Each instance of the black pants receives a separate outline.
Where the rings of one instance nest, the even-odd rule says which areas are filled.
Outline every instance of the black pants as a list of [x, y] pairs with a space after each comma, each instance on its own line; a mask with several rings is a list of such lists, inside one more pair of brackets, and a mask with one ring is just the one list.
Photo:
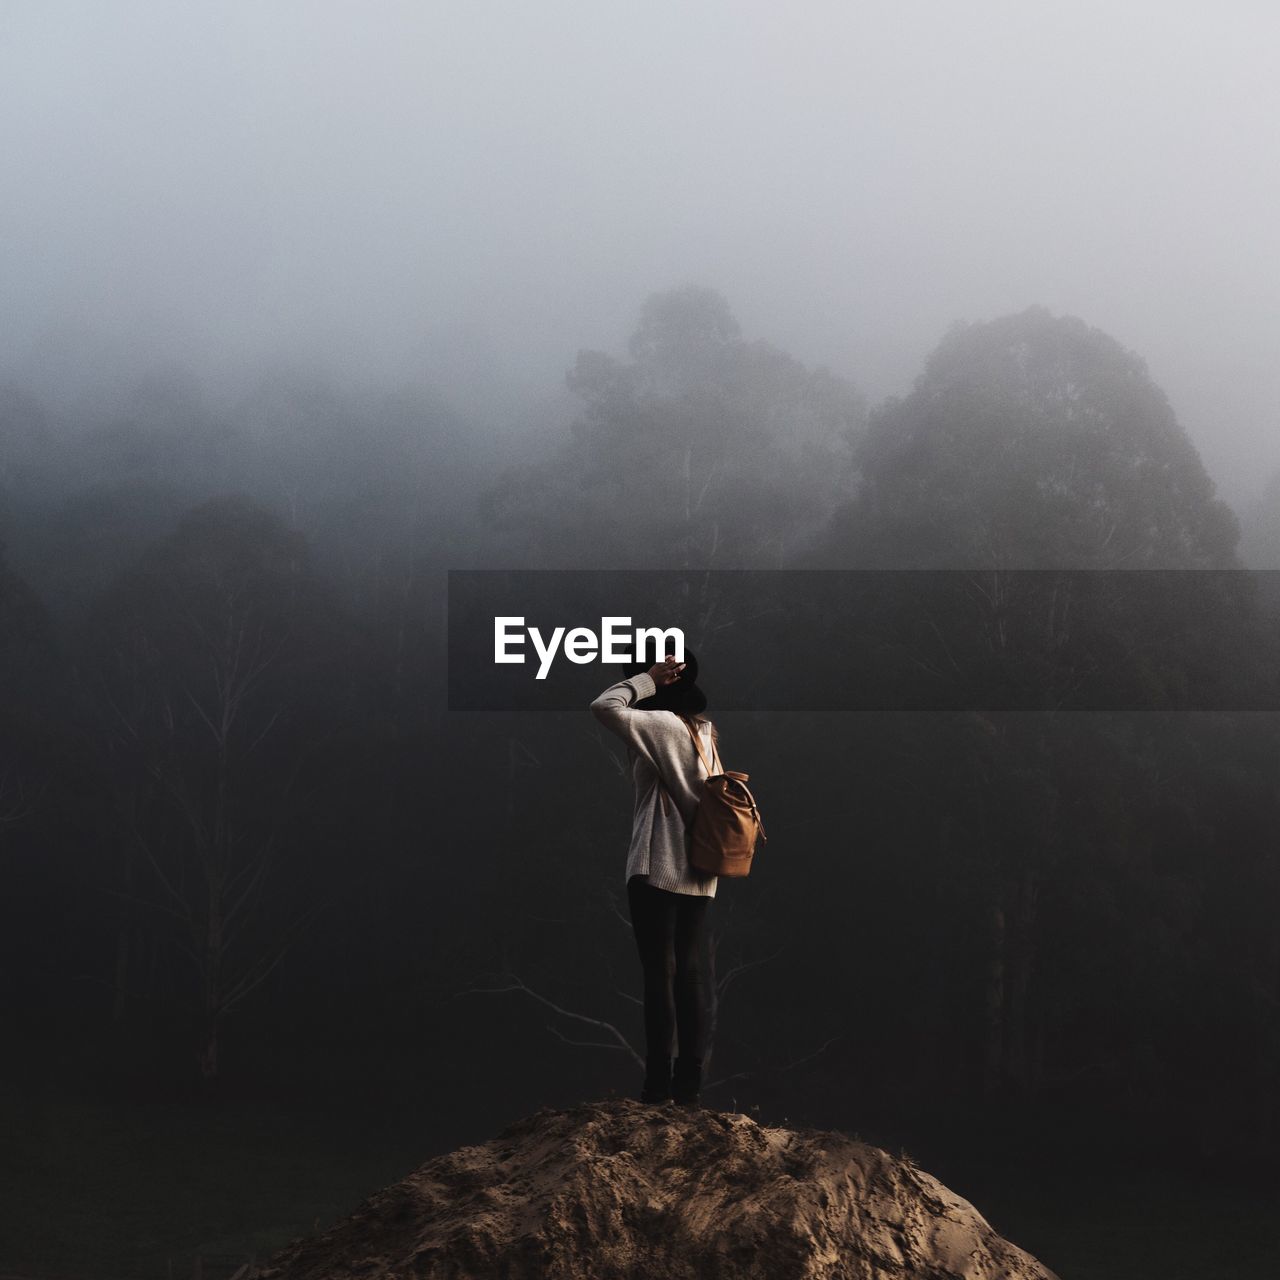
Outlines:
[[706, 1028], [704, 969], [704, 929], [710, 897], [677, 893], [653, 887], [642, 876], [632, 876], [627, 885], [630, 914], [644, 975], [644, 1013], [647, 1062], [670, 1059], [674, 1039], [678, 1038], [679, 1055], [688, 1064], [700, 1064], [704, 1056]]

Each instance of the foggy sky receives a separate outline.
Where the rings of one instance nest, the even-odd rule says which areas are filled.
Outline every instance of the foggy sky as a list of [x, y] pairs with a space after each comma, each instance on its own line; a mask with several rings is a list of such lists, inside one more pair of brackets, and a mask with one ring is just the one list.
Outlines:
[[1041, 304], [1098, 325], [1146, 357], [1227, 498], [1247, 502], [1280, 459], [1280, 321], [1277, 232], [1280, 10], [1273, 3], [1059, 2], [616, 0], [7, 0], [0, 10], [0, 295], [0, 372], [30, 374], [61, 352], [94, 350], [102, 371], [167, 356], [188, 364], [217, 391], [282, 355], [331, 367], [338, 377], [375, 384], [422, 377], [518, 427], [522, 406], [556, 394], [579, 346], [621, 350], [643, 298], [690, 280], [721, 289], [747, 333], [854, 378], [873, 399], [904, 391], [948, 326]]

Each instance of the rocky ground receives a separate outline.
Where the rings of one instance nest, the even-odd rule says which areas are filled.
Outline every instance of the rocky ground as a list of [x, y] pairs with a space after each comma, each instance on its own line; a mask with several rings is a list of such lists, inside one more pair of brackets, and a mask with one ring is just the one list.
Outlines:
[[910, 1162], [838, 1133], [763, 1127], [744, 1115], [609, 1100], [560, 1111], [544, 1109], [482, 1145], [466, 1147], [428, 1162], [406, 1179], [379, 1192], [331, 1230], [288, 1247], [254, 1273], [263, 1280], [333, 1280], [414, 1277], [529, 1280], [838, 1280], [1056, 1280], [1051, 1271], [994, 1232], [976, 1209]]

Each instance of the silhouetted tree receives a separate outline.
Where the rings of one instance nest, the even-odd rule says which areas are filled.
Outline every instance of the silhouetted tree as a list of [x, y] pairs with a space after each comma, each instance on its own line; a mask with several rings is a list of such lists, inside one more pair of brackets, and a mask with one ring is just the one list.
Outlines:
[[965, 849], [969, 872], [962, 897], [985, 939], [982, 967], [983, 1074], [988, 1094], [1037, 1084], [1043, 1059], [1029, 1015], [1044, 892], [1062, 858], [1075, 853], [1060, 805], [1063, 726], [1053, 717], [1058, 704], [1089, 678], [1131, 698], [1140, 686], [1155, 700], [1185, 683], [1179, 661], [1225, 659], [1249, 629], [1250, 595], [1223, 581], [1207, 633], [1171, 638], [1162, 631], [1166, 616], [1187, 625], [1174, 606], [1172, 579], [1139, 583], [1123, 590], [1061, 574], [1017, 574], [1017, 569], [1234, 568], [1237, 527], [1159, 388], [1149, 379], [1142, 361], [1096, 328], [1034, 308], [990, 323], [955, 327], [935, 350], [910, 394], [877, 410], [855, 453], [858, 478], [854, 497], [837, 513], [811, 562], [825, 566], [959, 569], [939, 613], [920, 620], [914, 591], [903, 585], [903, 609], [892, 619], [899, 641], [936, 685], [957, 684], [969, 700], [1036, 699], [1044, 715], [979, 717], [986, 731], [956, 740], [961, 771], [934, 775], [948, 858]]
[[1270, 477], [1261, 495], [1248, 511], [1243, 524], [1241, 551], [1242, 560], [1251, 568], [1265, 570], [1280, 568], [1280, 470]]
[[1075, 568], [1233, 568], [1238, 528], [1231, 510], [1219, 499], [1199, 457], [1141, 360], [1101, 331], [1037, 307], [988, 323], [956, 326], [932, 354], [910, 394], [877, 409], [856, 454], [860, 477], [856, 495], [834, 521], [822, 555], [823, 563], [850, 567]]
[[[187, 960], [197, 1017], [200, 1073], [210, 1079], [218, 1074], [220, 1034], [224, 1020], [272, 974], [318, 903], [314, 889], [296, 900], [272, 901], [273, 880], [297, 833], [290, 829], [301, 802], [295, 787], [306, 759], [343, 715], [341, 689], [322, 690], [319, 678], [334, 658], [335, 612], [309, 571], [306, 543], [267, 512], [242, 498], [230, 497], [203, 503], [96, 604], [88, 628], [95, 693], [102, 707], [121, 845], [121, 892], [169, 923], [163, 937]], [[326, 702], [319, 715], [312, 701], [322, 692]]]
[[626, 363], [596, 351], [581, 351], [567, 383], [585, 406], [568, 440], [544, 461], [514, 470], [486, 496], [485, 513], [499, 535], [493, 554], [533, 567], [638, 567], [676, 569], [783, 566], [800, 537], [818, 527], [835, 502], [849, 441], [862, 426], [865, 405], [853, 386], [823, 370], [812, 371], [766, 343], [744, 341], [724, 299], [712, 290], [689, 286], [653, 296], [644, 304]]

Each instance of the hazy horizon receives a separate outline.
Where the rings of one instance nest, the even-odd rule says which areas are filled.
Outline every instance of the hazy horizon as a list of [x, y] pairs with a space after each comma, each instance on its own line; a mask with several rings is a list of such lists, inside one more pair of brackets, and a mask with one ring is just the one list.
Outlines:
[[7, 157], [0, 277], [7, 298], [0, 375], [33, 382], [126, 377], [159, 360], [182, 362], [218, 396], [280, 360], [328, 370], [339, 384], [429, 383], [464, 410], [511, 430], [556, 409], [566, 370], [581, 347], [621, 351], [645, 296], [690, 281], [721, 290], [745, 332], [855, 380], [873, 402], [905, 391], [948, 326], [1042, 305], [1101, 328], [1145, 358], [1229, 502], [1246, 506], [1280, 462], [1271, 422], [1280, 403], [1274, 165], [1268, 165], [1280, 101], [1270, 62], [1280, 19], [1260, 3], [1211, 12], [1189, 4], [982, 4], [962, 10], [922, 3], [444, 5], [419, 3], [220, 5], [128, 0], [106, 8], [81, 2], [8, 5], [0, 42]]

